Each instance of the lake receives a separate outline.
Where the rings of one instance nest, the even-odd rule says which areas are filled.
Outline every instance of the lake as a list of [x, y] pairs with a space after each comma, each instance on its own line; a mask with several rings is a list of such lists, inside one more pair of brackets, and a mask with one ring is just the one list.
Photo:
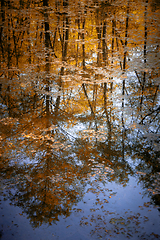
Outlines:
[[160, 239], [160, 93], [159, 89], [160, 77], [160, 4], [158, 0], [105, 0], [44, 0], [40, 1], [12, 0], [1, 0], [0, 27], [0, 174], [0, 239], [5, 240], [53, 240], [81, 240], [102, 239], [106, 240], [143, 239], [149, 240]]

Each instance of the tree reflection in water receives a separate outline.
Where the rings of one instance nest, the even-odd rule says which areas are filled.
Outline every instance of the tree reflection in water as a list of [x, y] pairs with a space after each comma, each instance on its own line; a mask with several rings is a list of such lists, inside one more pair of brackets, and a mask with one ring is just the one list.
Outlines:
[[[62, 217], [78, 219], [79, 226], [88, 229], [93, 237], [114, 238], [117, 234], [124, 239], [139, 236], [149, 239], [158, 238], [160, 233], [158, 229], [151, 228], [147, 233], [143, 235], [143, 223], [155, 221], [138, 213], [123, 212], [121, 208], [128, 209], [134, 202], [127, 202], [127, 198], [118, 198], [121, 194], [123, 186], [129, 196], [134, 193], [134, 188], [129, 187], [132, 182], [137, 186], [138, 181], [141, 185], [140, 189], [144, 198], [148, 199], [147, 203], [143, 199], [135, 201], [138, 207], [139, 201], [143, 201], [145, 207], [150, 208], [154, 205], [160, 206], [159, 198], [160, 194], [159, 127], [159, 30], [159, 4], [155, 1], [88, 1], [71, 1], [67, 0], [59, 1], [44, 0], [35, 2], [29, 1], [1, 1], [1, 25], [0, 36], [1, 76], [0, 80], [1, 116], [0, 124], [1, 128], [1, 158], [0, 162], [2, 185], [6, 190], [2, 190], [2, 194], [13, 204], [23, 209], [30, 221], [32, 227], [36, 228], [46, 223], [50, 224], [59, 222]], [[84, 214], [90, 210], [89, 217]], [[84, 203], [90, 205], [87, 210]], [[128, 203], [124, 208], [123, 201]], [[141, 226], [137, 231], [136, 226]]]

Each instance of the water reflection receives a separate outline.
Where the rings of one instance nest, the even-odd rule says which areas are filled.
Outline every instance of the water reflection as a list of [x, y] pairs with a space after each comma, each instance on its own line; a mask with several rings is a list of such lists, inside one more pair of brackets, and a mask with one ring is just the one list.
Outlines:
[[[96, 211], [96, 206], [103, 206], [113, 194], [120, 193], [120, 188], [115, 191], [115, 184], [125, 187], [129, 186], [132, 178], [142, 184], [143, 193], [150, 199], [152, 204], [160, 205], [159, 198], [160, 190], [159, 135], [159, 34], [157, 30], [159, 26], [159, 10], [158, 3], [147, 1], [136, 3], [129, 0], [125, 1], [58, 1], [44, 0], [35, 2], [29, 1], [1, 1], [1, 43], [0, 47], [1, 65], [0, 91], [1, 103], [1, 118], [0, 122], [1, 130], [1, 175], [4, 187], [9, 190], [5, 192], [6, 196], [14, 205], [20, 207], [27, 214], [31, 224], [35, 228], [45, 223], [56, 223], [63, 216], [67, 217], [72, 216], [74, 207], [85, 201], [89, 202], [90, 191], [94, 196], [91, 211]], [[116, 223], [127, 226], [129, 220], [116, 216], [109, 220], [111, 225]], [[99, 225], [105, 229], [102, 219], [106, 216], [103, 210]], [[145, 238], [154, 237], [158, 230], [152, 235], [152, 229]], [[89, 225], [81, 219], [80, 226]], [[91, 216], [90, 222], [96, 222], [95, 216]], [[128, 230], [120, 234], [129, 237]], [[128, 218], [132, 220], [137, 218], [128, 214]], [[85, 206], [76, 211], [83, 213]], [[110, 214], [111, 206], [109, 206], [109, 210], [106, 215]], [[131, 226], [132, 230], [135, 231], [135, 226]], [[110, 189], [105, 187], [109, 183]], [[110, 228], [110, 235], [114, 230]]]

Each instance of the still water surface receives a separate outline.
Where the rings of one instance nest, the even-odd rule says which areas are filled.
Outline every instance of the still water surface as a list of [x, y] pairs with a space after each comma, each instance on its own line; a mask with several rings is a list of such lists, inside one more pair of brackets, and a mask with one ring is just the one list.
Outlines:
[[14, 0], [12, 1], [1, 1], [0, 50], [1, 65], [0, 70], [0, 167], [1, 171], [0, 194], [0, 236], [1, 240], [51, 239], [55, 240], [124, 239], [160, 239], [160, 139], [160, 125], [159, 121], [160, 105], [159, 85], [160, 81], [159, 63], [160, 57], [159, 51], [160, 35], [160, 5], [158, 0], [131, 1], [115, 0], [106, 1], [100, 0], [80, 1], [62, 0], [24, 1]]

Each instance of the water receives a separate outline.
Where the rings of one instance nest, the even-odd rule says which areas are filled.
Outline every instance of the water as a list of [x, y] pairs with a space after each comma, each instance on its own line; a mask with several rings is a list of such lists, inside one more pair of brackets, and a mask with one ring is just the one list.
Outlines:
[[58, 240], [79, 239], [160, 239], [159, 213], [160, 205], [160, 199], [159, 110], [159, 38], [159, 18], [160, 6], [158, 1], [141, 1], [137, 2], [127, 1], [58, 1], [44, 0], [35, 2], [29, 1], [1, 1], [1, 33], [0, 56], [1, 60], [0, 77], [0, 165], [1, 171], [0, 200], [0, 236], [1, 240], [16, 239], [54, 239]]

